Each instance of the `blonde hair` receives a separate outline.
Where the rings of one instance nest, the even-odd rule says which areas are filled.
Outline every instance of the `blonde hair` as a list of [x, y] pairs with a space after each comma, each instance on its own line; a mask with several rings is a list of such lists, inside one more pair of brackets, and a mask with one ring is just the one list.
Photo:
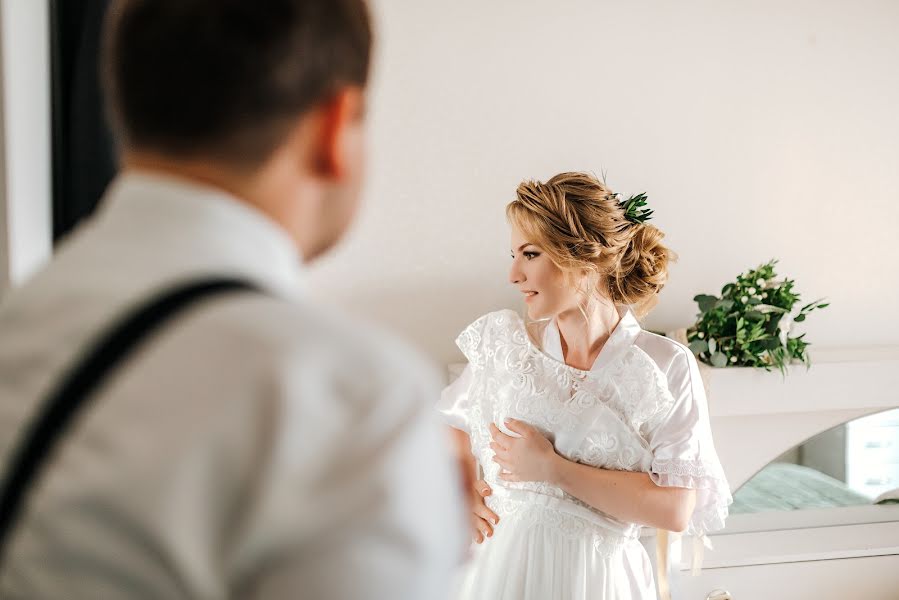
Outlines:
[[589, 299], [597, 294], [614, 302], [631, 306], [638, 316], [644, 316], [656, 302], [656, 296], [667, 281], [669, 261], [676, 260], [675, 255], [661, 242], [665, 234], [653, 225], [628, 221], [616, 195], [606, 185], [595, 177], [584, 173], [566, 172], [553, 177], [545, 183], [534, 181], [521, 182], [516, 191], [517, 198], [506, 206], [507, 219], [522, 232], [530, 242], [540, 247], [557, 266], [575, 282], [587, 274], [588, 288], [579, 290]]

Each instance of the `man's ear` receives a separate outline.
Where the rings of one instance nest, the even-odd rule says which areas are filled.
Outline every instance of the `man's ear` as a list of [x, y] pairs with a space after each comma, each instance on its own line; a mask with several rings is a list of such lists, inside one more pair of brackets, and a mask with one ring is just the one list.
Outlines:
[[364, 93], [360, 88], [355, 86], [347, 86], [340, 89], [315, 109], [311, 124], [311, 140], [310, 167], [317, 176], [327, 179], [340, 179], [345, 176], [350, 158], [350, 145], [356, 128], [362, 125]]

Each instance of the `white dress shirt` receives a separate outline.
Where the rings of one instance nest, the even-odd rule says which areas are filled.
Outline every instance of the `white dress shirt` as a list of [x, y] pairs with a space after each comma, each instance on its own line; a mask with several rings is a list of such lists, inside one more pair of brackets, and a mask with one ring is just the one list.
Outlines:
[[205, 300], [167, 325], [105, 383], [64, 438], [30, 494], [23, 518], [15, 525], [0, 572], [0, 598], [198, 598], [421, 599], [442, 597], [468, 534], [446, 437], [431, 408], [439, 390], [437, 376], [413, 352], [387, 334], [305, 301], [299, 255], [287, 234], [261, 213], [220, 191], [169, 178], [131, 173], [114, 181], [97, 214], [61, 245], [53, 261], [30, 281], [0, 300], [0, 454], [4, 470], [22, 431], [52, 388], [104, 328], [149, 296], [186, 281], [215, 276], [242, 277], [266, 291]]

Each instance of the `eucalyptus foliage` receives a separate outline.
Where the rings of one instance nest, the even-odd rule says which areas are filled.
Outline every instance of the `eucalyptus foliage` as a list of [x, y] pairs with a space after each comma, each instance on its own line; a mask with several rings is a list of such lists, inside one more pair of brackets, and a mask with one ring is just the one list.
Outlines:
[[818, 300], [803, 306], [793, 315], [793, 307], [800, 301], [800, 295], [794, 291], [794, 279], [778, 279], [775, 271], [776, 259], [771, 261], [736, 277], [736, 281], [724, 285], [719, 296], [701, 294], [694, 297], [700, 311], [695, 324], [687, 330], [687, 339], [691, 350], [701, 361], [716, 367], [735, 366], [759, 367], [768, 370], [776, 368], [785, 373], [786, 366], [795, 361], [810, 365], [807, 349], [810, 344], [804, 339], [806, 334], [791, 336], [791, 324], [803, 322], [811, 311], [827, 307], [828, 303]]

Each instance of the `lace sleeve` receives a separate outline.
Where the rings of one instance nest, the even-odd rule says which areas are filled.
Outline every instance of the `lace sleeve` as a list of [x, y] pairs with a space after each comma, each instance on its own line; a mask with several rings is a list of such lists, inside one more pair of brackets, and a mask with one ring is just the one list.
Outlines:
[[470, 416], [471, 404], [468, 392], [472, 378], [472, 371], [471, 366], [467, 365], [460, 376], [442, 391], [437, 407], [447, 425], [470, 434]]
[[479, 318], [464, 329], [455, 340], [456, 344], [468, 360], [470, 365], [477, 367], [483, 367], [486, 363], [486, 357], [484, 349], [484, 339], [487, 332], [489, 322], [492, 315], [488, 314]]
[[650, 433], [649, 440], [653, 455], [650, 476], [657, 485], [696, 489], [696, 505], [687, 530], [689, 534], [703, 534], [723, 528], [732, 499], [729, 487], [714, 446], [709, 420], [706, 396], [695, 359], [690, 352], [685, 349], [667, 372], [669, 388], [674, 400], [671, 408]]
[[484, 367], [486, 363], [485, 341], [491, 318], [494, 314], [490, 313], [479, 318], [464, 329], [456, 339], [456, 344], [468, 360], [468, 364], [458, 378], [443, 390], [437, 408], [447, 424], [457, 429], [470, 433], [470, 415], [472, 403], [469, 392], [474, 376], [474, 371]]

